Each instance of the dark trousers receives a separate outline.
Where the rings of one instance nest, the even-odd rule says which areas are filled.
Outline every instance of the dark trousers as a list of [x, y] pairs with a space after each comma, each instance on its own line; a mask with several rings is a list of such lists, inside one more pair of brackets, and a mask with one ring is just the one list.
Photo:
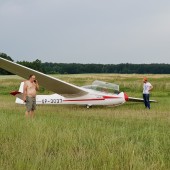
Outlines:
[[150, 109], [150, 103], [149, 98], [149, 94], [143, 94], [143, 96], [145, 107]]

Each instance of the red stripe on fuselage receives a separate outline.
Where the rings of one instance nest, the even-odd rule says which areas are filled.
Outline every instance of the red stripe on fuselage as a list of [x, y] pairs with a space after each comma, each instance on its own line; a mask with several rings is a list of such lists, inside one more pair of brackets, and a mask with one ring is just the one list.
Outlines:
[[102, 100], [106, 100], [104, 98], [100, 98], [98, 99], [84, 99], [72, 100], [62, 100], [65, 101], [89, 101]]
[[104, 99], [110, 99], [117, 98], [121, 98], [123, 97], [113, 96], [103, 96]]
[[62, 100], [65, 101], [78, 101], [76, 102], [81, 101], [95, 101], [108, 99], [121, 98], [121, 97], [105, 96], [102, 97], [104, 98], [99, 98], [85, 99], [80, 99], [74, 100], [76, 99], [66, 100]]

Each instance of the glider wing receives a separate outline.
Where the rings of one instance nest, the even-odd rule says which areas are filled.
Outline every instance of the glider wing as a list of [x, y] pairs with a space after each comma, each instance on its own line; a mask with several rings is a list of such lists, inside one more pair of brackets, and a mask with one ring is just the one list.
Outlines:
[[[141, 98], [128, 97], [128, 102], [143, 102], [145, 101]], [[157, 102], [156, 100], [150, 100], [150, 102], [158, 103]]]
[[10, 61], [0, 57], [0, 67], [12, 73], [22, 77], [26, 79], [28, 79], [29, 75], [34, 74], [40, 85], [46, 88], [47, 89], [52, 91], [65, 97], [79, 97], [84, 95], [88, 93], [88, 92], [75, 85], [71, 84], [61, 80], [45, 74], [35, 70], [29, 68], [16, 63]]

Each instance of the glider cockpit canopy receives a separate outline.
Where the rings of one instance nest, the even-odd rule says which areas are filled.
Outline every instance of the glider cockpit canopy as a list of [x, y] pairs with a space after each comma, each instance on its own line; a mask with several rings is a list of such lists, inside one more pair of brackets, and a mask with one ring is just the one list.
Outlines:
[[119, 92], [119, 85], [112, 83], [108, 83], [103, 81], [95, 80], [92, 84], [92, 85], [83, 86], [83, 88], [90, 89], [102, 92], [113, 93], [114, 93], [118, 94]]

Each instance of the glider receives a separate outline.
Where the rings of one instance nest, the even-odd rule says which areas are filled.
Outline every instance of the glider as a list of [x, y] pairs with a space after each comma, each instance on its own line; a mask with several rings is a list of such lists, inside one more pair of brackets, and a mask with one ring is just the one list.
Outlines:
[[[2, 68], [12, 73], [22, 77], [26, 79], [28, 79], [29, 75], [34, 74], [40, 85], [53, 92], [55, 93], [51, 95], [37, 95], [36, 98], [36, 104], [68, 104], [85, 105], [88, 109], [90, 106], [97, 105], [104, 105], [115, 106], [120, 105], [126, 102], [127, 101], [132, 101], [143, 102], [143, 99], [139, 98], [128, 97], [126, 93], [122, 92], [119, 92], [119, 86], [115, 84], [105, 82], [101, 81], [94, 81], [92, 85], [80, 87], [66, 82], [40, 72], [21, 65], [5, 59], [0, 57], [0, 68]], [[22, 81], [19, 90], [20, 91], [16, 91], [10, 93], [16, 97], [17, 97], [16, 102], [16, 103], [20, 104], [24, 104], [25, 103], [22, 99], [23, 93], [23, 83]], [[154, 100], [149, 100], [152, 102], [157, 102]]]

